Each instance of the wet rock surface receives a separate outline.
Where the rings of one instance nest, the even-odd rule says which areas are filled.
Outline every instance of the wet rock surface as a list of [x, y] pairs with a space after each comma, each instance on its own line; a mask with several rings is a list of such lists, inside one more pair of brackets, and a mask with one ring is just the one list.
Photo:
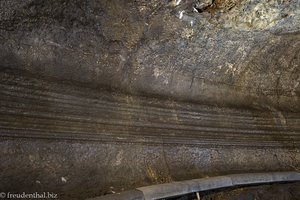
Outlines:
[[62, 199], [81, 199], [131, 189], [138, 186], [238, 172], [250, 172], [299, 170], [300, 98], [300, 34], [299, 4], [297, 0], [258, 1], [250, 0], [179, 1], [79, 0], [42, 1], [38, 0], [6, 0], [0, 2], [0, 137], [0, 180], [0, 191], [28, 192], [43, 191], [57, 192]]

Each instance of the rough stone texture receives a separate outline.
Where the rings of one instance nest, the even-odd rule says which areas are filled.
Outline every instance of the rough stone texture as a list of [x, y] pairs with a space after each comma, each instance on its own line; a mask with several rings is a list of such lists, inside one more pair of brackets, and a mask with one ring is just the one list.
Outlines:
[[139, 1], [119, 0], [59, 0], [53, 1], [31, 0], [0, 0], [0, 133], [1, 137], [0, 152], [0, 191], [56, 191], [64, 199], [80, 199], [144, 185], [237, 172], [288, 170], [299, 170], [300, 102], [300, 32], [299, 5], [298, 0], [256, 1], [252, 0], [178, 1], [143, 0]]
[[[89, 197], [111, 193], [146, 185], [181, 180], [233, 173], [254, 172], [261, 172], [272, 169], [273, 171], [284, 170], [299, 170], [299, 150], [286, 149], [246, 148], [235, 148], [233, 147], [208, 149], [195, 146], [177, 145], [166, 145], [162, 146], [139, 144], [103, 144], [96, 142], [55, 141], [43, 140], [16, 139], [2, 139], [1, 144], [1, 179], [0, 188], [4, 191], [9, 191], [13, 192], [24, 191], [32, 192], [39, 191], [46, 191], [57, 192], [62, 199], [83, 199]], [[62, 181], [63, 176], [66, 181]]]
[[[23, 69], [38, 75], [54, 77], [60, 80], [69, 80], [91, 85], [95, 87], [104, 86], [118, 88], [130, 93], [164, 96], [210, 104], [277, 108], [295, 111], [299, 111], [299, 10], [299, 6], [296, 1], [270, 1], [263, 3], [258, 3], [254, 1], [239, 1], [241, 5], [237, 6], [223, 14], [219, 7], [226, 7], [226, 1], [219, 3], [215, 14], [212, 19], [223, 19], [223, 15], [226, 22], [209, 23], [205, 14], [210, 12], [196, 13], [190, 13], [187, 19], [194, 20], [194, 25], [190, 26], [190, 21], [185, 20], [185, 14], [180, 20], [176, 9], [166, 1], [141, 1], [137, 2], [125, 1], [69, 1], [61, 0], [54, 3], [35, 0], [24, 1], [20, 4], [13, 0], [1, 1], [1, 67], [6, 67]], [[249, 20], [243, 17], [252, 17], [243, 11], [246, 6], [251, 13], [257, 10], [263, 13], [274, 6], [277, 13], [290, 13], [289, 17], [282, 17], [271, 27], [269, 22], [263, 22], [255, 28], [248, 27], [246, 31], [240, 30], [238, 25], [229, 25], [234, 28], [223, 28], [218, 26], [237, 23], [230, 18]], [[186, 1], [187, 9], [191, 9], [191, 1]], [[263, 19], [270, 20], [267, 16]]]

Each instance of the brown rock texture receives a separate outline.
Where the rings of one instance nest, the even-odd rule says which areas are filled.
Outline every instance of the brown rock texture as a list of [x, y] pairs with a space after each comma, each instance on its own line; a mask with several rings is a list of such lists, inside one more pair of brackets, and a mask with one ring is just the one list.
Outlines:
[[248, 0], [184, 0], [180, 1], [156, 0], [60, 0], [52, 1], [30, 0], [2, 0], [0, 4], [0, 177], [0, 191], [22, 192], [49, 191], [57, 192], [61, 199], [81, 199], [120, 191], [146, 185], [231, 173], [298, 170], [300, 165], [300, 8], [298, 0], [270, 0], [266, 1]]

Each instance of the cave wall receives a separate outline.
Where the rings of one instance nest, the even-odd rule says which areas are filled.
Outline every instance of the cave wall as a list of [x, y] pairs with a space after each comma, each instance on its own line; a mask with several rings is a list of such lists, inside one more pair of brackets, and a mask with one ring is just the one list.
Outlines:
[[129, 189], [144, 185], [239, 172], [299, 170], [300, 90], [300, 47], [299, 6], [297, 0], [267, 1], [233, 0], [199, 1], [178, 1], [80, 0], [61, 0], [53, 1], [27, 0], [21, 2], [16, 0], [0, 1], [0, 119], [0, 143], [1, 147], [0, 166], [0, 190], [17, 192], [56, 191], [62, 199], [81, 199]]

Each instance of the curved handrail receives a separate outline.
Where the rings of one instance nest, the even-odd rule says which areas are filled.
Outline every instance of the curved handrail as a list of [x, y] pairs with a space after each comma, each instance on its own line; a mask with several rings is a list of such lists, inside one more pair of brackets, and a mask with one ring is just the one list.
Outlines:
[[108, 195], [94, 198], [88, 200], [152, 200], [183, 195], [191, 193], [210, 190], [228, 187], [241, 186], [255, 184], [263, 184], [281, 182], [285, 182], [300, 181], [300, 172], [269, 172], [267, 173], [256, 173], [236, 174], [205, 178], [176, 182], [154, 185], [142, 187], [132, 190], [118, 194]]

